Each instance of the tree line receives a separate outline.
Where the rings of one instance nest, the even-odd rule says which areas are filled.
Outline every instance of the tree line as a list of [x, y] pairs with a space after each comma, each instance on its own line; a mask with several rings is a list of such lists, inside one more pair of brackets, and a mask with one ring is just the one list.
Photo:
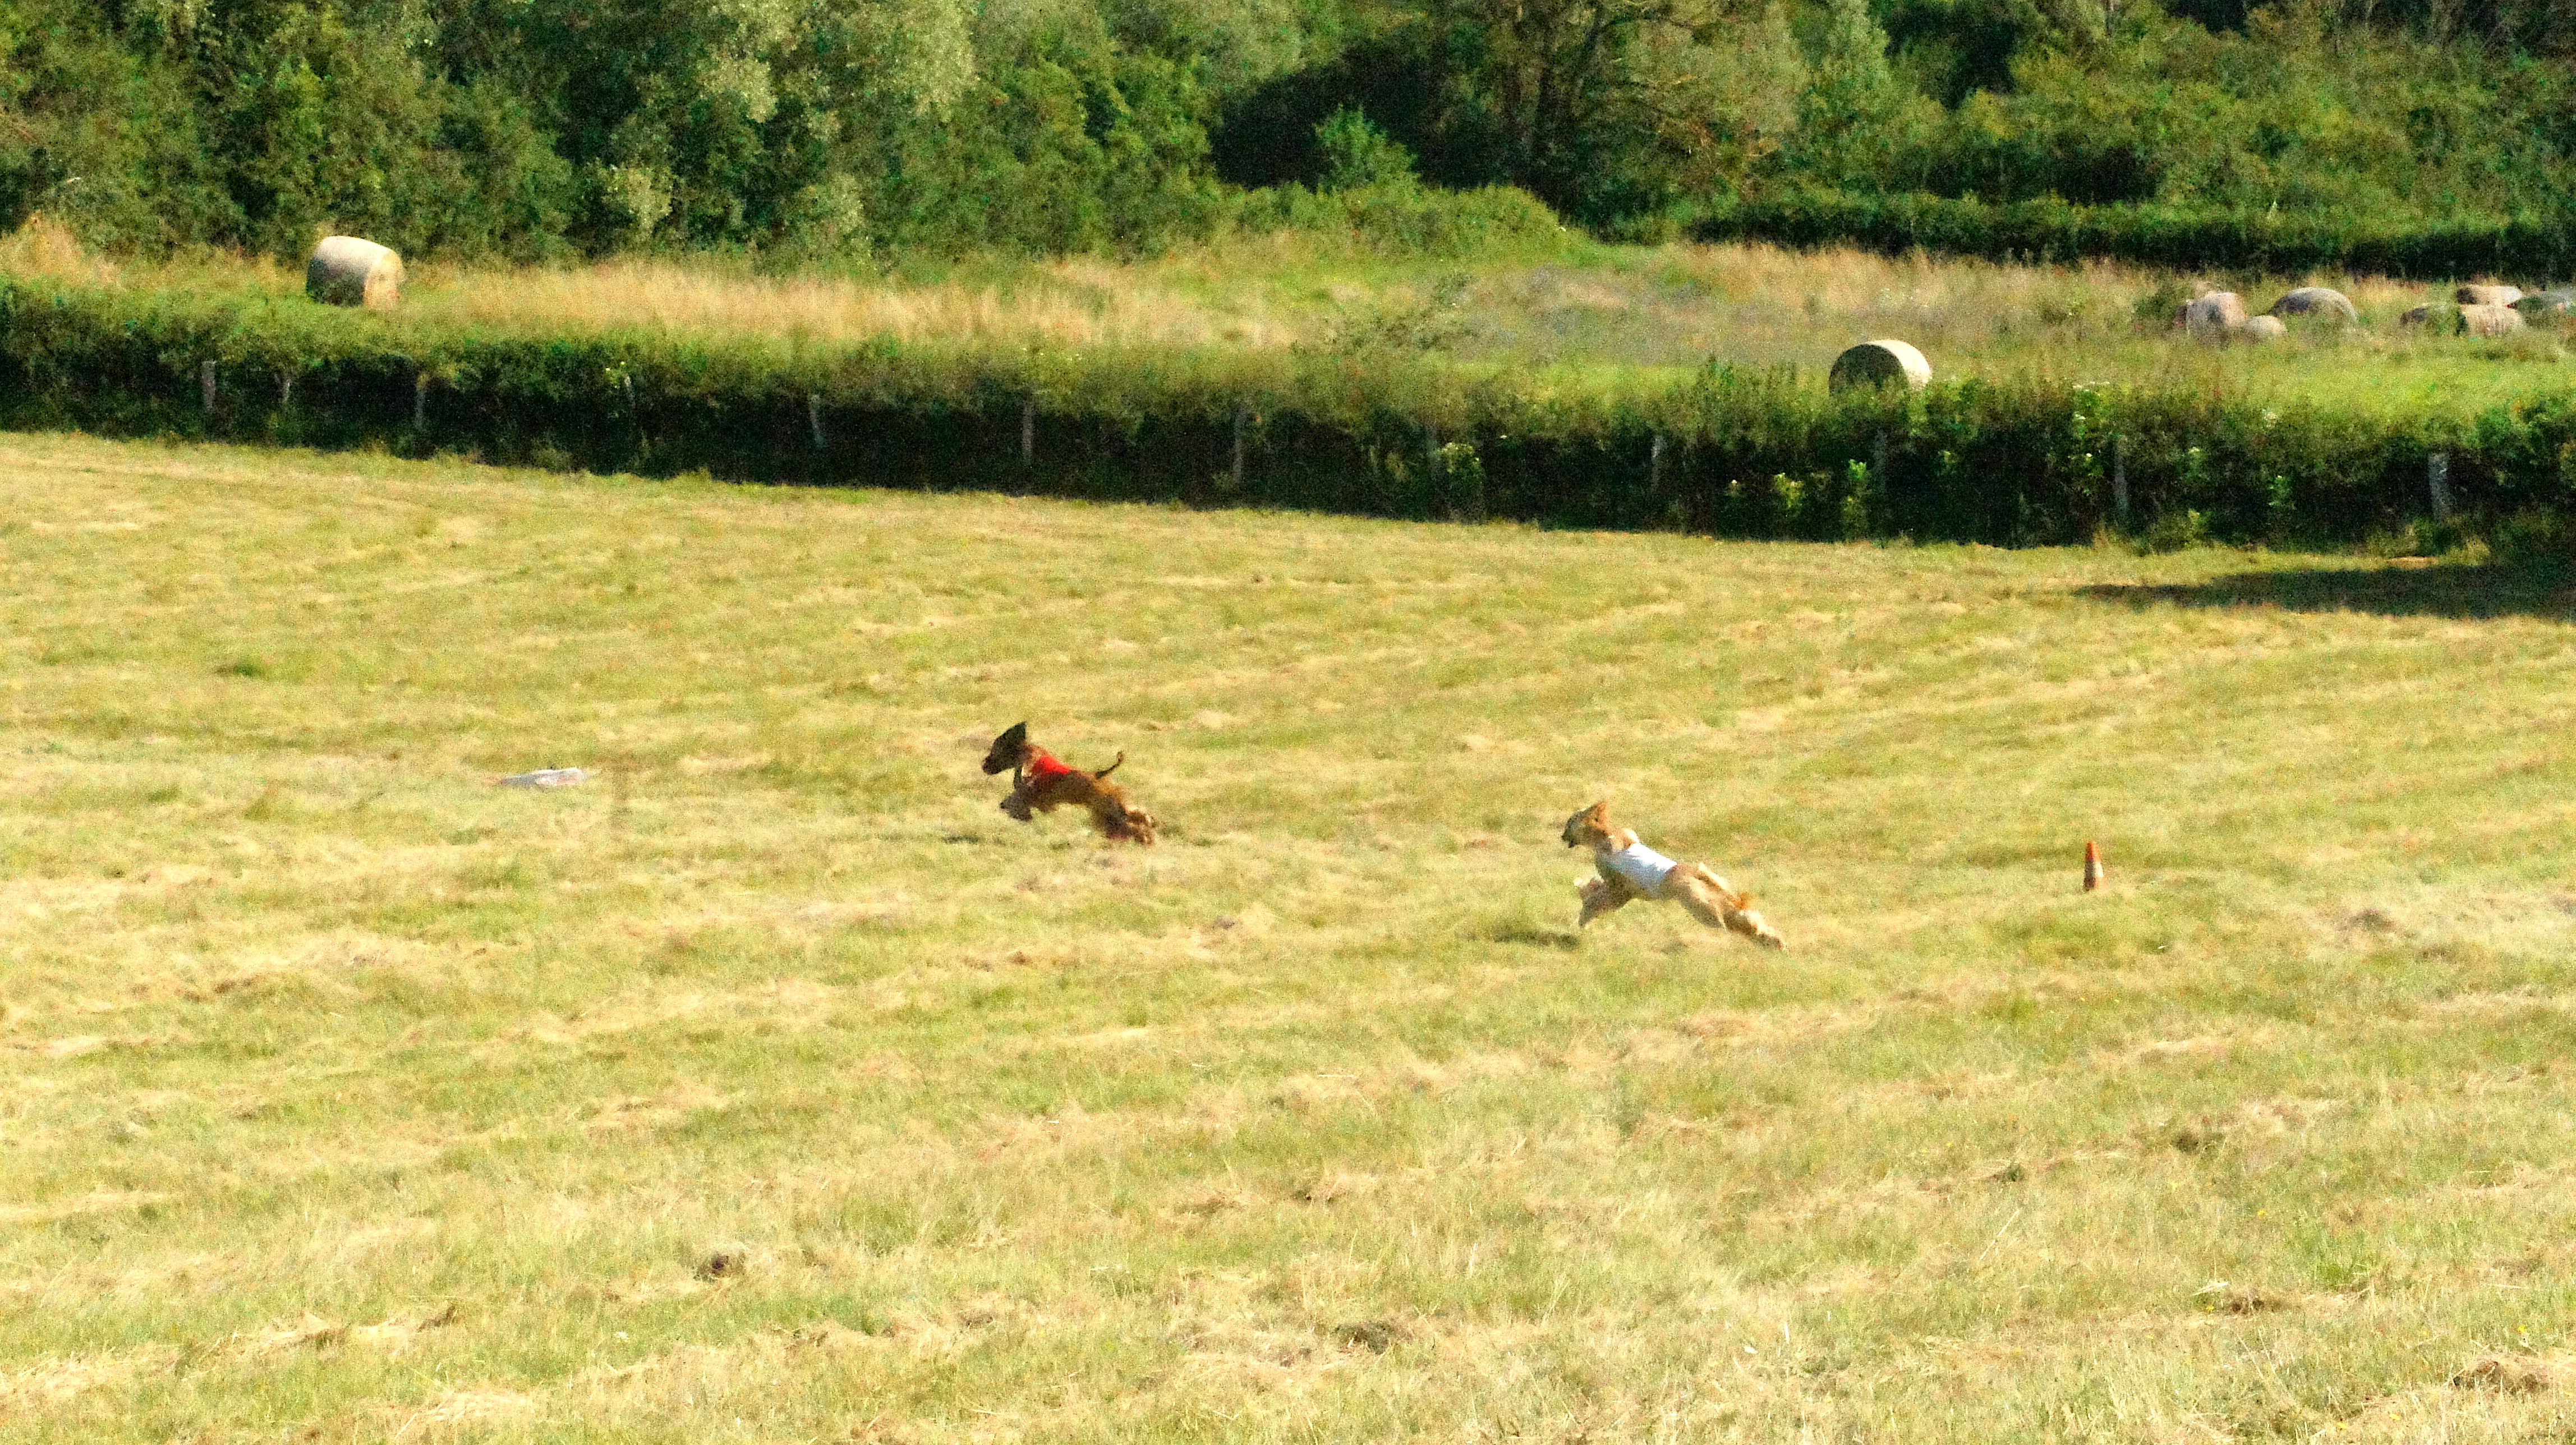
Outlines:
[[2429, 226], [2569, 215], [2576, 126], [2576, 8], [2541, 0], [1203, 0], [0, 0], [0, 226], [41, 211], [101, 245], [150, 252], [209, 245], [295, 256], [325, 229], [367, 233], [416, 255], [532, 259], [674, 249], [745, 251], [791, 264], [875, 264], [910, 253], [1147, 250], [1235, 225], [1309, 216], [1315, 196], [1428, 196], [1420, 187], [1518, 186], [1599, 234], [1646, 239], [1679, 234], [1701, 217], [1801, 194], [2075, 204], [2247, 216], [2414, 218]]

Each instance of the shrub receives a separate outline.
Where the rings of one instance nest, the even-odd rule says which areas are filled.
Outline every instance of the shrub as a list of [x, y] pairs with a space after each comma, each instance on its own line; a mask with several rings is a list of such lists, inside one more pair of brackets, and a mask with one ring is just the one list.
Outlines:
[[[2368, 545], [2398, 536], [2494, 529], [2507, 547], [2545, 551], [2576, 517], [2576, 398], [2545, 397], [2462, 420], [2304, 407], [2277, 411], [2221, 391], [1962, 378], [1917, 392], [1855, 391], [1839, 396], [1792, 370], [1709, 366], [1680, 384], [1605, 391], [1389, 345], [1318, 353], [1132, 349], [1050, 353], [1017, 346], [880, 342], [829, 350], [770, 336], [636, 332], [577, 338], [468, 329], [410, 315], [350, 312], [271, 296], [134, 292], [69, 280], [0, 279], [0, 425], [452, 452], [555, 466], [806, 482], [1012, 489], [1109, 499], [1255, 504], [1419, 518], [1486, 516], [1579, 527], [1669, 528], [1745, 537], [1897, 536], [2013, 545], [2081, 542], [2125, 527], [2150, 548], [2212, 541]], [[2448, 519], [2433, 521], [2426, 462], [2446, 455]], [[2109, 476], [2114, 449], [2122, 456], [2130, 511], [2120, 516]], [[1243, 486], [1232, 486], [1237, 437], [1244, 446]]]
[[2546, 217], [2464, 218], [2430, 224], [2405, 216], [2369, 220], [2333, 213], [2280, 214], [2190, 210], [2159, 206], [2077, 206], [2054, 198], [2001, 204], [1920, 194], [1861, 196], [1836, 192], [1789, 191], [1758, 198], [1716, 201], [1692, 228], [1700, 241], [1757, 240], [1802, 247], [1847, 244], [1899, 255], [1918, 249], [1937, 254], [2002, 260], [2059, 261], [2101, 257], [2176, 270], [2248, 270], [2290, 275], [2322, 270], [2436, 279], [2482, 275], [2553, 277], [2576, 271], [2576, 229]]

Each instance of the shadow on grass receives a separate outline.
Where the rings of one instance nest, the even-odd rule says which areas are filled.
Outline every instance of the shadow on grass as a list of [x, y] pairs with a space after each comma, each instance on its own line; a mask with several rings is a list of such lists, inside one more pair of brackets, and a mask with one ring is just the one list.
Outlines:
[[1514, 921], [1497, 924], [1484, 931], [1483, 936], [1489, 942], [1548, 947], [1570, 950], [1580, 947], [1580, 935], [1573, 931], [1544, 929], [1524, 922]]
[[2075, 589], [2083, 597], [2132, 606], [2159, 604], [2198, 607], [2262, 606], [2302, 612], [2344, 612], [2460, 618], [2530, 617], [2576, 621], [2576, 571], [2562, 565], [2400, 565], [2374, 567], [2326, 568], [2236, 573], [2193, 584], [2098, 584]]

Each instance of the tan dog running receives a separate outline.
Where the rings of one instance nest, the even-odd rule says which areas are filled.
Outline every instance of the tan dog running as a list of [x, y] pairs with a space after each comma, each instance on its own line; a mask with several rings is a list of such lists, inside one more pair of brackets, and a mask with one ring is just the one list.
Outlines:
[[988, 776], [1009, 769], [1013, 774], [1013, 790], [1000, 804], [1002, 811], [1019, 821], [1030, 822], [1034, 814], [1069, 804], [1085, 807], [1105, 838], [1148, 845], [1155, 843], [1156, 821], [1148, 811], [1130, 801], [1120, 787], [1106, 779], [1124, 760], [1123, 751], [1108, 768], [1092, 771], [1071, 767], [1028, 742], [1028, 725], [1022, 721], [996, 738], [981, 767]]
[[1724, 880], [1697, 863], [1679, 863], [1644, 846], [1634, 832], [1612, 826], [1604, 802], [1598, 802], [1570, 818], [1561, 834], [1567, 846], [1592, 846], [1598, 877], [1582, 884], [1579, 927], [1634, 900], [1674, 901], [1704, 923], [1744, 935], [1760, 946], [1783, 949], [1786, 941], [1749, 907], [1753, 897], [1730, 890]]

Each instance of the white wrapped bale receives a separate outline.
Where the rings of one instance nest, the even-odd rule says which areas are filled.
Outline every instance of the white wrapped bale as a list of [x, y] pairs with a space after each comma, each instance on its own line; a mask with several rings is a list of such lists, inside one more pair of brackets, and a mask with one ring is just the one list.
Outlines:
[[2525, 296], [2513, 304], [2514, 308], [2528, 319], [2563, 319], [2572, 309], [2576, 309], [2576, 289], [2555, 289]]
[[2286, 323], [2271, 314], [2251, 317], [2233, 333], [2235, 338], [2254, 343], [2266, 343], [2284, 339], [2287, 335]]
[[2460, 307], [2457, 327], [2459, 334], [2481, 337], [2499, 337], [2522, 331], [2525, 326], [2524, 316], [2508, 304], [2468, 304]]
[[1838, 392], [1854, 387], [1877, 387], [1900, 385], [1909, 390], [1918, 390], [1928, 384], [1932, 372], [1927, 360], [1916, 347], [1903, 341], [1882, 339], [1861, 343], [1845, 351], [1836, 360], [1829, 374], [1829, 391]]
[[388, 247], [356, 237], [334, 236], [322, 239], [308, 261], [306, 284], [308, 298], [328, 304], [384, 309], [396, 306], [405, 270], [400, 256]]
[[2241, 327], [2248, 317], [2241, 296], [2231, 292], [2212, 292], [2184, 303], [2177, 312], [2176, 325], [2195, 336], [2221, 338]]
[[2471, 284], [2458, 287], [2454, 299], [2460, 306], [2509, 306], [2522, 299], [2525, 293], [2519, 288], [2511, 285], [2483, 284]]
[[2343, 293], [2327, 287], [2302, 287], [2286, 293], [2276, 301], [2267, 314], [2282, 318], [2307, 318], [2338, 325], [2354, 325], [2359, 319], [2355, 304]]

